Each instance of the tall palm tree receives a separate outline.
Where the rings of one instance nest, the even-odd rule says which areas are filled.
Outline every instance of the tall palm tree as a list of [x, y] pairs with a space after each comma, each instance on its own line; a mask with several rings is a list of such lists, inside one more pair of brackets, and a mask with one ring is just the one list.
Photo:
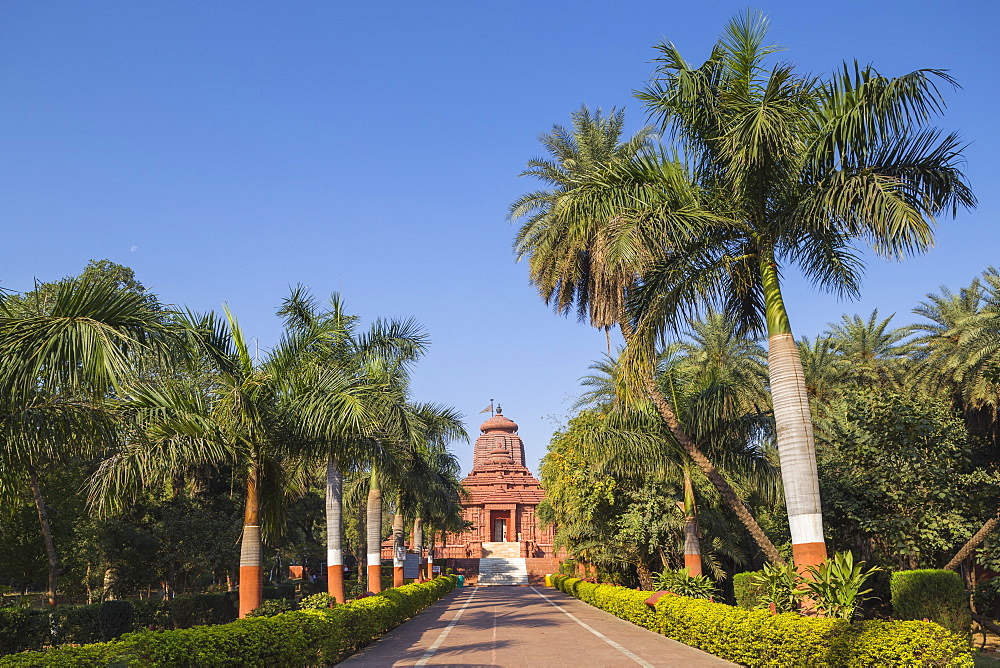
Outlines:
[[137, 372], [140, 360], [162, 351], [171, 333], [164, 321], [165, 313], [148, 294], [117, 285], [115, 281], [97, 276], [88, 276], [52, 284], [25, 297], [0, 295], [0, 495], [11, 492], [27, 481], [35, 502], [48, 563], [47, 595], [49, 604], [56, 605], [58, 558], [38, 477], [39, 467], [55, 465], [76, 455], [97, 452], [118, 440], [118, 423], [112, 402], [124, 381]]
[[[883, 77], [873, 67], [847, 64], [828, 78], [799, 75], [788, 62], [768, 66], [766, 60], [779, 49], [766, 43], [769, 22], [760, 14], [751, 11], [730, 21], [706, 63], [691, 67], [671, 43], [660, 43], [655, 79], [638, 93], [681, 159], [688, 181], [662, 181], [660, 192], [628, 215], [661, 217], [664, 237], [658, 259], [644, 274], [632, 316], [670, 329], [678, 316], [714, 304], [749, 330], [768, 334], [771, 388], [795, 563], [803, 567], [822, 561], [826, 555], [810, 412], [801, 363], [782, 296], [781, 279], [789, 267], [796, 267], [817, 287], [849, 296], [858, 295], [862, 265], [855, 248], [861, 242], [883, 257], [900, 258], [926, 250], [932, 242], [935, 217], [976, 205], [959, 167], [962, 147], [956, 134], [944, 135], [926, 123], [945, 106], [936, 82], [954, 83], [941, 70], [920, 70], [895, 78]], [[683, 227], [662, 216], [666, 203], [686, 197], [713, 214], [701, 225]], [[650, 171], [643, 165], [619, 170], [630, 180]]]
[[426, 347], [426, 335], [415, 321], [377, 321], [365, 332], [357, 332], [357, 318], [346, 314], [340, 295], [333, 294], [326, 309], [321, 309], [310, 293], [299, 285], [284, 302], [279, 314], [285, 318], [286, 328], [305, 336], [312, 344], [302, 352], [297, 372], [301, 387], [294, 394], [293, 409], [298, 427], [306, 438], [310, 452], [324, 460], [327, 480], [326, 495], [329, 593], [339, 602], [344, 601], [342, 537], [343, 468], [356, 468], [372, 460], [372, 451], [380, 451], [387, 434], [386, 419], [403, 397], [387, 376], [374, 372], [398, 364], [407, 364], [420, 356]]
[[[700, 226], [713, 215], [700, 208], [686, 186], [687, 176], [674, 160], [648, 150], [652, 135], [645, 129], [629, 141], [621, 142], [622, 123], [591, 117], [585, 108], [573, 116], [573, 133], [558, 126], [541, 140], [555, 160], [533, 159], [523, 174], [542, 179], [551, 189], [529, 193], [515, 201], [508, 210], [510, 219], [525, 219], [514, 244], [518, 259], [528, 258], [530, 279], [546, 302], [563, 315], [575, 310], [581, 319], [587, 318], [592, 326], [605, 329], [619, 324], [636, 371], [618, 390], [649, 397], [676, 439], [720, 493], [771, 562], [782, 563], [779, 553], [729, 484], [681, 426], [674, 409], [659, 390], [654, 379], [654, 347], [647, 337], [638, 335], [623, 309], [643, 270], [657, 257], [664, 220], [684, 229]], [[638, 203], [658, 199], [658, 209], [632, 215]], [[662, 198], [663, 193], [679, 195], [675, 198]], [[663, 184], [676, 182], [676, 187], [663, 188]]]
[[[393, 530], [394, 544], [394, 558], [404, 551], [404, 517], [409, 514], [414, 520], [414, 549], [422, 558], [422, 536], [419, 531], [426, 516], [436, 523], [451, 523], [462, 516], [461, 497], [462, 493], [459, 478], [460, 468], [457, 460], [447, 447], [449, 442], [456, 439], [467, 440], [468, 436], [462, 424], [462, 415], [450, 407], [426, 403], [411, 406], [410, 410], [418, 422], [411, 453], [397, 489]], [[403, 584], [403, 564], [394, 562], [394, 587]]]
[[240, 546], [239, 613], [241, 618], [261, 604], [263, 583], [262, 534], [280, 535], [284, 527], [281, 521], [286, 497], [304, 491], [304, 472], [292, 458], [295, 434], [281, 400], [290, 387], [299, 341], [286, 340], [261, 364], [256, 363], [237, 320], [226, 308], [224, 321], [213, 314], [202, 316], [189, 314], [182, 319], [191, 349], [190, 354], [209, 370], [206, 387], [193, 376], [173, 382], [155, 381], [136, 383], [126, 389], [127, 405], [139, 427], [131, 440], [102, 463], [89, 484], [91, 503], [102, 512], [113, 512], [141, 489], [156, 486], [195, 466], [233, 464], [245, 478], [244, 521]]

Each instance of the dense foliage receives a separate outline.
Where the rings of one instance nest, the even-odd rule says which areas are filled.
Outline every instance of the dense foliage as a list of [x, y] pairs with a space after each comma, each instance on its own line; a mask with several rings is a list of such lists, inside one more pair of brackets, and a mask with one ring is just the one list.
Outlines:
[[233, 593], [183, 595], [171, 600], [157, 599], [111, 601], [83, 606], [61, 606], [52, 610], [31, 609], [11, 606], [0, 608], [0, 655], [15, 653], [25, 650], [37, 650], [49, 645], [86, 644], [112, 640], [129, 631], [180, 629], [200, 625], [229, 623], [236, 619], [236, 599]]
[[968, 593], [961, 578], [957, 573], [935, 569], [922, 569], [893, 573], [890, 586], [892, 599], [892, 609], [895, 617], [903, 620], [929, 619], [958, 634], [968, 634], [971, 622], [968, 601]]

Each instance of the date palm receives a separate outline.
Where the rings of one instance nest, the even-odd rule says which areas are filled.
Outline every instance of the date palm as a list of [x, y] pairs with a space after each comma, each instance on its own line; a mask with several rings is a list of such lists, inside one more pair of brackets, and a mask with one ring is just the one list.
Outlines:
[[898, 387], [907, 374], [916, 346], [907, 340], [910, 332], [909, 328], [890, 328], [889, 324], [894, 316], [880, 319], [876, 308], [866, 320], [858, 315], [851, 316], [843, 315], [840, 322], [831, 324], [827, 335], [843, 361], [842, 367], [847, 381], [855, 384], [886, 387]]
[[[644, 273], [632, 316], [667, 329], [676, 326], [677, 316], [714, 305], [751, 332], [768, 335], [770, 384], [777, 429], [779, 454], [796, 564], [803, 567], [821, 562], [826, 555], [809, 404], [801, 364], [781, 290], [782, 277], [795, 267], [818, 288], [856, 297], [863, 268], [857, 249], [863, 243], [880, 256], [897, 260], [930, 248], [935, 218], [976, 204], [960, 170], [962, 146], [956, 134], [943, 135], [927, 123], [945, 107], [936, 83], [954, 83], [944, 71], [926, 69], [889, 79], [870, 66], [846, 64], [826, 79], [797, 73], [789, 63], [766, 63], [779, 48], [766, 44], [768, 22], [762, 15], [750, 12], [731, 21], [706, 62], [690, 66], [671, 43], [660, 43], [655, 78], [638, 95], [675, 149], [694, 188], [686, 192], [715, 217], [702, 226], [682, 228], [666, 220], [659, 257]], [[632, 217], [658, 214], [666, 202], [679, 199], [675, 182], [663, 182], [659, 194], [627, 214]]]
[[[627, 343], [627, 355], [636, 362], [628, 367], [635, 369], [617, 390], [652, 400], [655, 407], [675, 438], [732, 509], [771, 562], [782, 563], [780, 555], [731, 486], [682, 427], [674, 409], [659, 390], [653, 377], [654, 347], [647, 337], [638, 336], [623, 309], [642, 272], [657, 257], [666, 224], [684, 230], [701, 228], [716, 215], [700, 206], [689, 177], [673, 157], [650, 151], [651, 135], [645, 129], [629, 141], [621, 142], [621, 112], [613, 122], [589, 115], [585, 108], [573, 115], [573, 132], [558, 127], [540, 139], [554, 159], [546, 161], [534, 158], [524, 174], [544, 181], [551, 189], [532, 192], [516, 200], [509, 209], [510, 219], [525, 219], [514, 244], [518, 259], [528, 258], [530, 279], [546, 302], [562, 315], [574, 311], [593, 326], [606, 329], [619, 324]], [[637, 204], [656, 200], [656, 210], [637, 210]]]

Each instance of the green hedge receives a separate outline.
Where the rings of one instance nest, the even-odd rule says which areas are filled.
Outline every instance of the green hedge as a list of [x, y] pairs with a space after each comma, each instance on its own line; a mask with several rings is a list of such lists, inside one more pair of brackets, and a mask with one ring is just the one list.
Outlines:
[[890, 583], [893, 617], [906, 620], [928, 619], [958, 634], [968, 634], [971, 626], [971, 613], [969, 603], [969, 596], [961, 577], [957, 572], [934, 569], [924, 569], [898, 572], [892, 574]]
[[207, 624], [222, 624], [234, 621], [237, 617], [236, 592], [230, 593], [184, 595], [171, 600], [152, 599], [113, 601], [81, 606], [63, 606], [53, 609], [0, 608], [0, 655], [39, 649], [48, 645], [94, 643], [112, 640], [129, 631], [178, 629]]
[[753, 578], [757, 572], [744, 572], [733, 575], [732, 580], [735, 603], [737, 607], [750, 610], [755, 609], [764, 600], [762, 597], [766, 591], [765, 587], [753, 583]]
[[272, 617], [243, 619], [231, 623], [170, 631], [129, 633], [112, 642], [13, 655], [0, 658], [0, 666], [140, 666], [233, 668], [254, 665], [290, 667], [328, 665], [338, 661], [383, 635], [456, 587], [457, 578], [446, 576], [424, 583], [416, 583], [385, 591], [380, 595], [356, 600], [330, 609], [289, 612]]
[[966, 639], [932, 623], [913, 621], [868, 621], [851, 623], [846, 620], [807, 618], [791, 612], [772, 616], [767, 610], [745, 610], [719, 603], [670, 595], [660, 597], [655, 610], [644, 603], [651, 592], [637, 591], [612, 585], [598, 585], [565, 576], [553, 576], [553, 584], [560, 590], [619, 617], [720, 657], [749, 666], [800, 666], [805, 665], [864, 666], [902, 665], [911, 666], [973, 666], [970, 647]]

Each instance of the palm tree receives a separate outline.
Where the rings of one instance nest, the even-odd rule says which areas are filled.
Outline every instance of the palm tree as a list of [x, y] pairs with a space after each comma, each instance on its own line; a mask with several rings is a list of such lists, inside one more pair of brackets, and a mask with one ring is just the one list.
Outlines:
[[279, 535], [283, 531], [282, 516], [286, 497], [304, 492], [305, 472], [294, 460], [295, 433], [290, 427], [289, 415], [283, 411], [282, 401], [294, 377], [295, 350], [303, 345], [299, 340], [285, 340], [262, 365], [256, 363], [238, 322], [226, 308], [224, 321], [211, 314], [204, 316], [189, 314], [182, 319], [191, 349], [190, 356], [209, 369], [206, 387], [196, 375], [171, 382], [160, 380], [135, 383], [126, 390], [127, 408], [132, 412], [139, 428], [127, 444], [102, 463], [89, 484], [91, 503], [103, 513], [116, 511], [141, 489], [159, 485], [197, 466], [233, 464], [245, 475], [244, 518], [240, 550], [239, 610], [240, 618], [261, 605], [263, 580], [262, 535]]
[[[714, 304], [749, 331], [768, 334], [771, 389], [795, 563], [802, 567], [821, 562], [826, 555], [809, 404], [802, 367], [781, 293], [781, 279], [787, 267], [797, 267], [817, 287], [853, 297], [858, 294], [862, 266], [854, 245], [864, 241], [878, 255], [894, 259], [925, 251], [932, 243], [934, 217], [976, 204], [959, 168], [962, 146], [955, 134], [945, 136], [925, 123], [945, 106], [935, 82], [954, 82], [941, 70], [920, 70], [895, 78], [884, 77], [872, 67], [846, 64], [828, 79], [799, 75], [789, 63], [779, 63], [769, 68], [764, 61], [779, 48], [765, 44], [769, 22], [753, 11], [732, 20], [706, 62], [692, 68], [671, 43], [660, 43], [656, 77], [638, 96], [672, 142], [688, 180], [662, 180], [658, 195], [619, 215], [659, 218], [664, 235], [658, 259], [647, 270], [633, 305], [636, 321], [656, 323], [662, 330], [676, 326], [677, 316]], [[709, 213], [702, 225], [683, 226], [662, 215], [672, 201], [693, 201]], [[622, 179], [646, 178], [647, 166], [618, 169]]]
[[835, 347], [843, 362], [842, 366], [846, 380], [855, 384], [880, 386], [886, 388], [899, 386], [907, 372], [916, 347], [912, 342], [906, 341], [910, 334], [910, 328], [889, 328], [893, 316], [880, 320], [876, 308], [866, 320], [858, 315], [851, 316], [843, 315], [840, 323], [832, 324], [826, 335]]
[[[1000, 431], [1000, 383], [1000, 273], [991, 266], [968, 286], [956, 294], [944, 287], [940, 295], [932, 294], [913, 311], [927, 320], [911, 328], [919, 335], [913, 341], [919, 346], [917, 379], [925, 388], [944, 394], [963, 415], [970, 428], [996, 442]], [[944, 567], [947, 571], [957, 568], [1000, 524], [1000, 512], [986, 520], [986, 522], [958, 551]]]
[[827, 335], [822, 335], [813, 340], [803, 337], [798, 340], [799, 353], [803, 369], [807, 394], [815, 411], [826, 406], [842, 385], [846, 376], [845, 361], [838, 353], [837, 344]]
[[[738, 335], [733, 324], [717, 313], [709, 313], [704, 320], [691, 320], [685, 339], [664, 351], [657, 366], [657, 380], [662, 394], [671, 396], [684, 430], [708, 447], [713, 460], [723, 462], [729, 476], [750, 482], [750, 486], [767, 491], [774, 472], [766, 461], [763, 445], [771, 432], [766, 399], [766, 368], [762, 347]], [[621, 368], [615, 359], [592, 366], [598, 373], [585, 377], [584, 384], [590, 389], [583, 400], [607, 414], [598, 433], [593, 435], [594, 454], [603, 466], [618, 474], [636, 477], [655, 473], [664, 481], [679, 479], [685, 522], [685, 566], [699, 574], [702, 568], [698, 534], [697, 509], [691, 460], [659, 419], [650, 420], [652, 407], [647, 400], [632, 404], [629, 394], [616, 394]]]
[[312, 343], [301, 352], [297, 375], [300, 387], [295, 393], [292, 409], [311, 455], [324, 459], [327, 482], [326, 495], [329, 593], [339, 602], [344, 602], [342, 537], [343, 467], [356, 468], [371, 460], [383, 445], [378, 436], [387, 437], [385, 419], [402, 397], [385, 375], [373, 373], [396, 364], [406, 364], [420, 356], [426, 346], [426, 335], [415, 321], [377, 321], [365, 332], [357, 332], [357, 317], [347, 315], [339, 295], [333, 294], [326, 309], [322, 311], [307, 290], [299, 286], [294, 289], [279, 311], [286, 321], [286, 327]]
[[[526, 220], [516, 236], [515, 251], [519, 259], [528, 258], [530, 279], [546, 302], [563, 315], [575, 309], [580, 318], [588, 318], [591, 325], [606, 330], [615, 324], [620, 325], [635, 372], [618, 390], [649, 397], [676, 439], [724, 498], [771, 562], [783, 563], [780, 555], [730, 485], [681, 426], [674, 409], [658, 389], [653, 375], [653, 346], [643, 330], [638, 333], [623, 312], [626, 301], [642, 272], [656, 257], [660, 236], [661, 218], [684, 229], [701, 225], [713, 216], [704, 212], [683, 186], [687, 176], [675, 161], [648, 150], [651, 134], [645, 129], [629, 141], [620, 143], [622, 120], [604, 120], [590, 115], [585, 108], [573, 115], [573, 133], [558, 126], [541, 140], [555, 160], [533, 159], [523, 175], [535, 176], [551, 186], [551, 190], [530, 192], [511, 204], [509, 218]], [[658, 210], [631, 215], [637, 204], [658, 197]], [[662, 193], [680, 193], [676, 199], [663, 199]], [[663, 188], [663, 184], [677, 181], [678, 187]], [[618, 174], [621, 164], [628, 168]]]
[[[428, 517], [435, 523], [453, 524], [462, 514], [461, 498], [462, 492], [459, 480], [460, 467], [457, 460], [447, 447], [449, 442], [456, 439], [466, 440], [468, 436], [462, 424], [462, 415], [450, 407], [433, 404], [420, 404], [409, 407], [418, 422], [410, 458], [397, 486], [396, 503], [393, 528], [394, 546], [394, 558], [404, 551], [404, 517], [408, 514], [414, 518], [414, 551], [422, 558], [422, 527], [424, 518]], [[394, 587], [403, 585], [403, 564], [394, 562]]]
[[125, 380], [137, 372], [139, 359], [159, 353], [171, 333], [164, 322], [165, 313], [148, 294], [117, 285], [113, 280], [94, 275], [45, 285], [26, 297], [0, 296], [0, 446], [0, 494], [12, 492], [26, 480], [34, 498], [48, 563], [47, 595], [49, 604], [56, 605], [58, 558], [38, 477], [38, 468], [62, 463], [75, 455], [95, 453], [118, 439], [118, 422], [111, 402]]

